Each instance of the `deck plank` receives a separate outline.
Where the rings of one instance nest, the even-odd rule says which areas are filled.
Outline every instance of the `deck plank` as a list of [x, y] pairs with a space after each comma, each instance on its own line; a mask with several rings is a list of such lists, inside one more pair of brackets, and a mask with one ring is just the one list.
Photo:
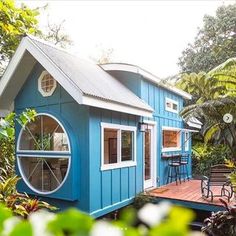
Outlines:
[[[208, 205], [222, 206], [222, 204], [219, 199], [221, 198], [219, 197], [214, 197], [213, 202], [210, 201], [210, 197], [209, 199], [202, 198], [201, 191], [201, 181], [199, 180], [189, 180], [191, 181], [186, 181], [181, 183], [181, 184], [176, 185], [176, 183], [174, 182], [170, 184], [159, 187], [159, 188], [153, 189], [148, 192], [151, 196], [158, 198], [164, 199], [175, 200], [179, 200], [189, 202], [200, 203]], [[220, 192], [220, 187], [214, 186], [213, 189], [214, 193], [218, 193], [219, 190]], [[236, 204], [235, 198], [233, 196], [231, 200], [230, 199], [230, 204]], [[220, 197], [226, 201], [227, 201], [227, 198], [223, 197]], [[160, 192], [155, 192], [156, 189]]]

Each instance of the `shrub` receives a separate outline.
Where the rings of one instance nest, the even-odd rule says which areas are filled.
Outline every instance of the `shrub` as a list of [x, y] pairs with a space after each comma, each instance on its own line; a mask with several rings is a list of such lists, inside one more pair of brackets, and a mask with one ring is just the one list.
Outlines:
[[145, 205], [148, 203], [154, 203], [155, 201], [155, 197], [152, 197], [148, 192], [146, 193], [141, 193], [136, 196], [134, 200], [133, 207], [134, 205], [135, 209], [140, 209]]
[[220, 199], [226, 209], [225, 211], [219, 211], [215, 213], [213, 212], [209, 218], [205, 219], [204, 224], [205, 222], [205, 226], [201, 230], [208, 235], [215, 236], [235, 236], [236, 234], [236, 205], [232, 206], [228, 206], [228, 205], [224, 200]]
[[198, 143], [192, 147], [192, 158], [193, 174], [202, 176], [203, 175], [208, 175], [211, 166], [213, 165], [225, 163], [226, 160], [230, 158], [230, 151], [227, 146], [223, 145], [212, 145], [208, 144], [206, 145], [202, 143]]
[[45, 202], [35, 199], [30, 198], [27, 194], [23, 193], [25, 194], [18, 193], [16, 189], [16, 185], [18, 181], [20, 178], [16, 176], [15, 176], [2, 181], [0, 181], [0, 202], [8, 208], [16, 215], [23, 216], [21, 217], [26, 218], [28, 217], [30, 213], [37, 211], [40, 209], [43, 209], [56, 210], [56, 208], [52, 206]]
[[42, 211], [36, 212], [30, 215], [28, 221], [12, 217], [11, 212], [7, 209], [3, 207], [0, 207], [0, 235], [11, 236], [9, 235], [20, 236], [44, 236], [49, 235], [54, 236], [74, 236], [78, 235], [105, 236], [112, 235], [123, 236], [152, 236], [156, 235], [167, 236], [171, 235], [182, 236], [186, 236], [190, 235], [189, 224], [193, 219], [193, 215], [192, 211], [178, 207], [173, 207], [167, 202], [163, 202], [158, 205], [150, 204], [145, 205], [137, 214], [131, 209], [125, 210], [122, 214], [120, 219], [116, 221], [95, 220], [90, 216], [75, 209], [69, 209], [63, 212], [56, 214], [50, 212]]

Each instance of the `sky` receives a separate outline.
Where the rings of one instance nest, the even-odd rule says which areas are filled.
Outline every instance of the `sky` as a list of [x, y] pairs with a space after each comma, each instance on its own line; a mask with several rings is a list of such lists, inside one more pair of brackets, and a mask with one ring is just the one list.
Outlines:
[[177, 63], [182, 51], [186, 48], [188, 44], [193, 42], [199, 28], [203, 23], [202, 19], [205, 14], [214, 15], [217, 7], [224, 4], [227, 5], [236, 1], [210, 0], [212, 1], [200, 0], [196, 1], [190, 0], [181, 1], [173, 0], [160, 1], [156, 0], [150, 1], [97, 1], [40, 1], [42, 0], [34, 1], [22, 1], [18, 0], [17, 3], [24, 3], [33, 8], [44, 5], [48, 2], [48, 9], [42, 12], [39, 18], [41, 28], [46, 27], [48, 19], [52, 23], [59, 23], [65, 19], [64, 31], [69, 35], [73, 42], [72, 51], [82, 58], [88, 59], [95, 58], [99, 58], [104, 50], [112, 49], [113, 52], [111, 56], [112, 62], [122, 62], [137, 65], [161, 78], [165, 78], [176, 74], [180, 71]]

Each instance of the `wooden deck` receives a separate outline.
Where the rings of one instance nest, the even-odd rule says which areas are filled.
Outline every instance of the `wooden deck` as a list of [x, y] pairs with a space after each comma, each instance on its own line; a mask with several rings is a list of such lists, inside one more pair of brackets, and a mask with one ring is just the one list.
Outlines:
[[[162, 200], [164, 199], [169, 200], [174, 203], [178, 204], [195, 209], [205, 210], [209, 211], [213, 211], [220, 210], [224, 209], [222, 204], [219, 199], [219, 197], [214, 197], [213, 202], [210, 201], [210, 197], [209, 199], [202, 198], [201, 193], [201, 181], [199, 180], [190, 180], [177, 185], [176, 184], [175, 182], [155, 189], [153, 189], [148, 192], [151, 196], [156, 197], [157, 200]], [[220, 189], [219, 187], [215, 187], [214, 189], [214, 193], [220, 193]], [[234, 197], [230, 200], [230, 204], [236, 204]], [[227, 199], [223, 197], [221, 198], [227, 201]]]

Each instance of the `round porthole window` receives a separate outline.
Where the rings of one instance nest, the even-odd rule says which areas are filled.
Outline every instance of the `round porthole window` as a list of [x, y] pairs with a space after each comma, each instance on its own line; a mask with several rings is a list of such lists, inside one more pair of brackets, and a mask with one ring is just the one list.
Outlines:
[[63, 184], [68, 174], [70, 165], [71, 154], [68, 136], [62, 125], [57, 119], [50, 115], [44, 114], [39, 114], [34, 121], [29, 123], [21, 130], [18, 141], [17, 148], [17, 156], [18, 166], [25, 183], [34, 191], [43, 194], [51, 193], [57, 191]]
[[43, 71], [40, 76], [38, 80], [38, 89], [39, 91], [44, 97], [51, 96], [54, 92], [56, 88], [57, 84], [56, 80], [46, 71]]

